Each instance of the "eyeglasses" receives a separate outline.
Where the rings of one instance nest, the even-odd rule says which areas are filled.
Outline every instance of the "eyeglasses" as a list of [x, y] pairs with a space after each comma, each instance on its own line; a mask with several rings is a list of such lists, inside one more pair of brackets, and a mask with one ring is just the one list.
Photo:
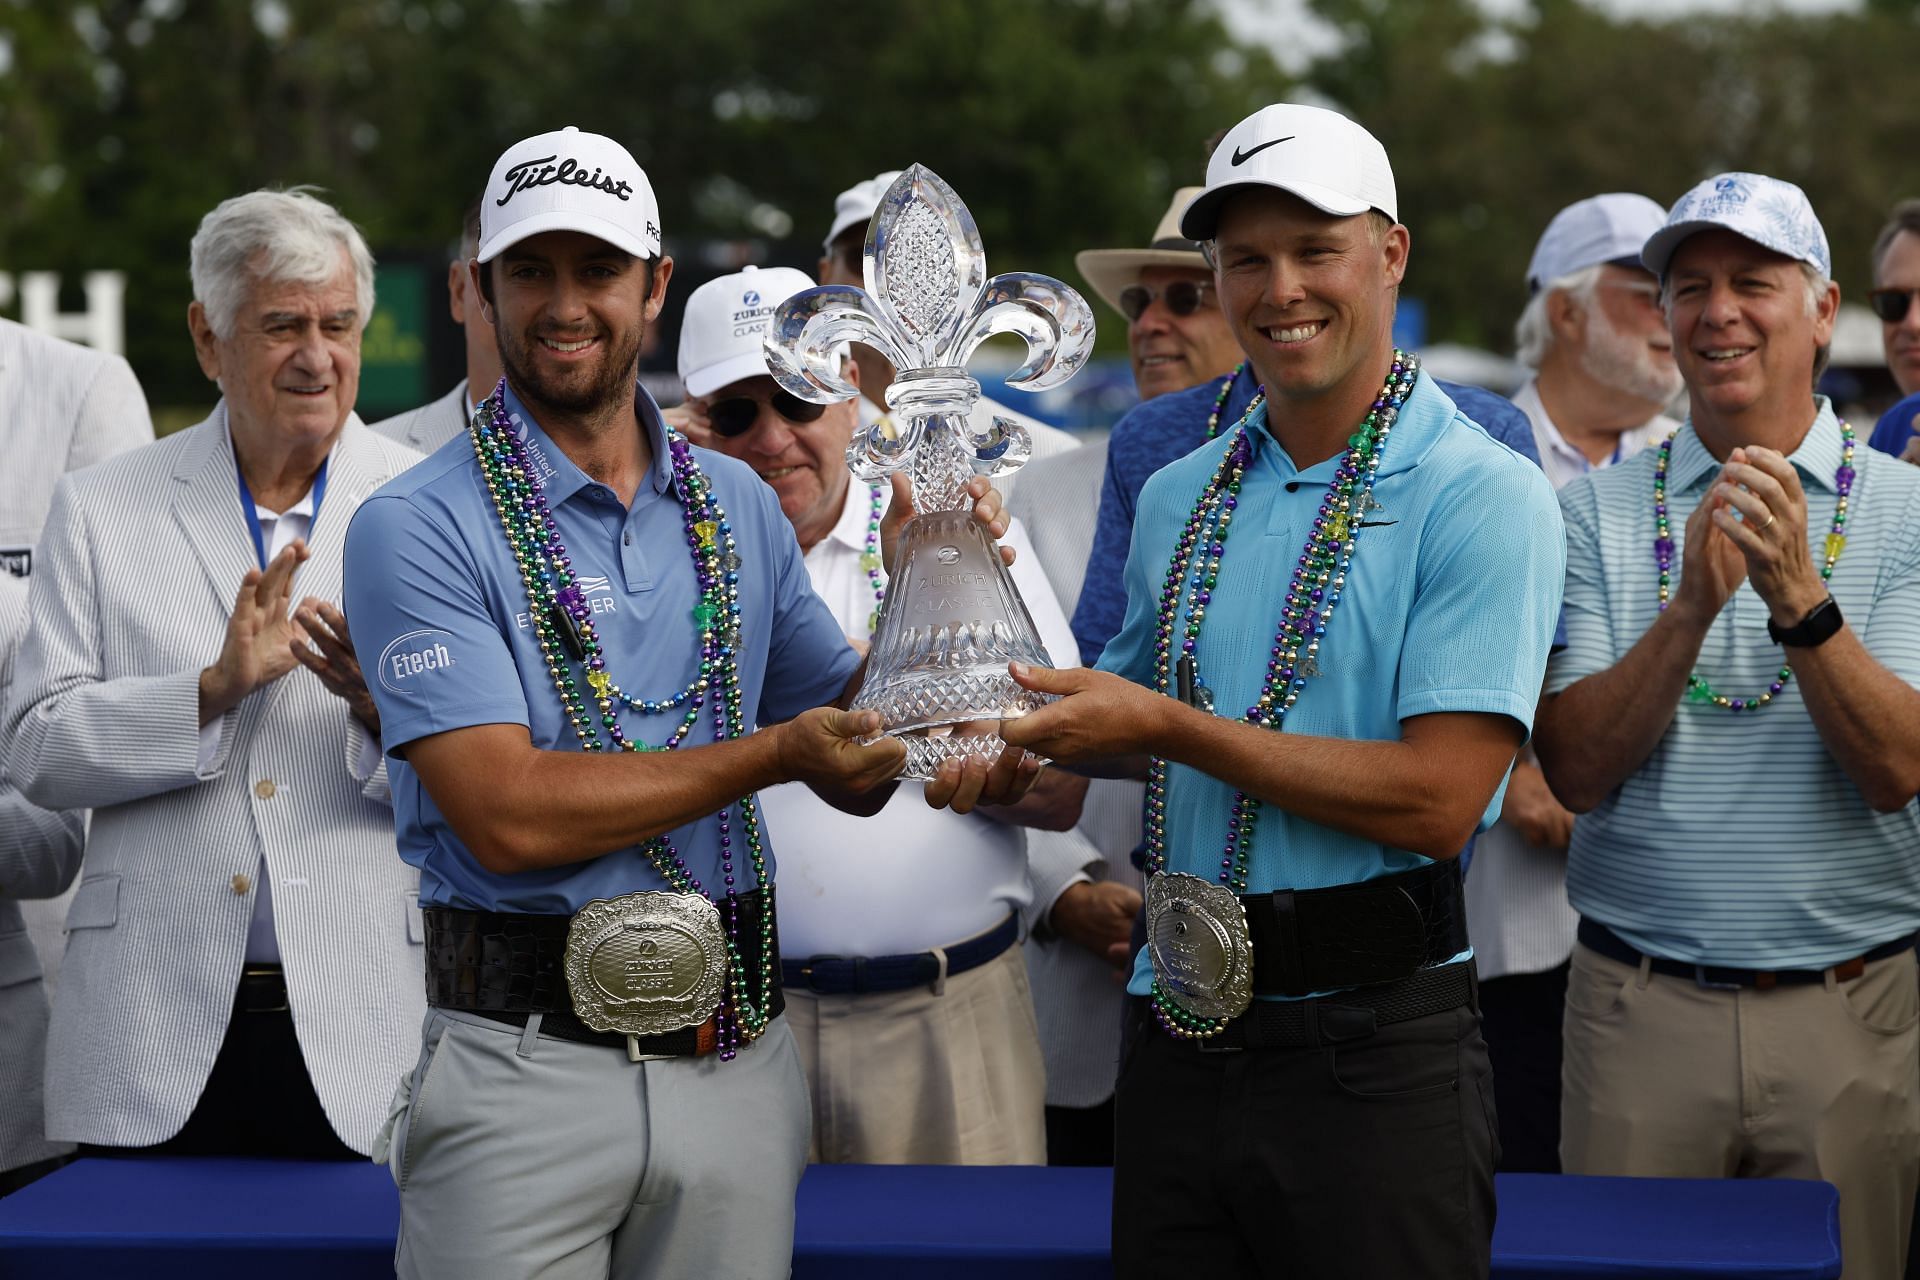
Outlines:
[[1868, 295], [1869, 306], [1882, 321], [1889, 324], [1898, 324], [1907, 316], [1913, 297], [1920, 293], [1920, 289], [1881, 288], [1871, 290]]
[[1135, 284], [1121, 291], [1118, 298], [1120, 309], [1130, 323], [1137, 321], [1151, 303], [1157, 299], [1162, 300], [1170, 312], [1177, 317], [1189, 316], [1201, 307], [1206, 295], [1213, 287], [1209, 284], [1187, 280], [1171, 282], [1161, 290], [1151, 289], [1144, 285]]
[[[741, 396], [716, 402], [707, 406], [707, 419], [712, 430], [721, 438], [735, 438], [749, 432], [758, 420], [763, 402], [754, 398]], [[776, 389], [765, 403], [770, 404], [776, 414], [793, 424], [808, 424], [818, 421], [824, 414], [828, 406], [805, 401], [782, 389]]]

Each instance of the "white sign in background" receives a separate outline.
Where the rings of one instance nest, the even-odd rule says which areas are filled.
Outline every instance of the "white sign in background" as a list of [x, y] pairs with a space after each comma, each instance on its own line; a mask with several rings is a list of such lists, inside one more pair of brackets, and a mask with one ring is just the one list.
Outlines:
[[[17, 281], [20, 320], [25, 326], [64, 339], [83, 343], [99, 351], [115, 355], [124, 355], [124, 317], [125, 273], [115, 271], [90, 271], [82, 277], [85, 302], [83, 311], [63, 312], [59, 310], [60, 278], [57, 272], [20, 272]], [[0, 271], [0, 310], [11, 307], [16, 297], [16, 276]]]

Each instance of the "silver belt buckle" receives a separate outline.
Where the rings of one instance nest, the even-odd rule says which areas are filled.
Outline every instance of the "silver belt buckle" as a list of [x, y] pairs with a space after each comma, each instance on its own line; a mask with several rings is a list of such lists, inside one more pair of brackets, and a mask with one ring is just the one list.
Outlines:
[[571, 919], [564, 963], [574, 1012], [591, 1029], [636, 1037], [657, 1036], [699, 1025], [713, 1016], [723, 996], [728, 965], [726, 938], [717, 907], [702, 896], [662, 891], [645, 891], [589, 902]]

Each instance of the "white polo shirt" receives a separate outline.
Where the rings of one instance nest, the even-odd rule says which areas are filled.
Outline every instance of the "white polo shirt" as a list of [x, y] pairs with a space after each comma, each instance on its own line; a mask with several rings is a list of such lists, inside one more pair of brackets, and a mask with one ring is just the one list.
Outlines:
[[[789, 783], [760, 792], [761, 810], [778, 852], [779, 934], [783, 958], [801, 960], [817, 955], [880, 956], [916, 953], [965, 941], [1000, 924], [1011, 913], [1023, 913], [1031, 898], [1023, 830], [977, 813], [962, 815], [928, 806], [920, 782], [903, 781], [882, 811], [870, 819], [851, 816], [829, 806], [803, 784]], [[862, 559], [877, 489], [853, 479], [837, 526], [804, 556], [812, 585], [852, 640], [864, 647], [877, 598]], [[1060, 666], [1078, 666], [1071, 628], [1017, 521], [1001, 541], [1017, 551], [1012, 574], [1053, 661]]]

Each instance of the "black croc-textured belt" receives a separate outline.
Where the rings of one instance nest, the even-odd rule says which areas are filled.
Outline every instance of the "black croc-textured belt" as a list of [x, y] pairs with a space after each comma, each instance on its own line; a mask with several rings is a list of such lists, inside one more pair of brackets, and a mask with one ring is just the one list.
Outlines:
[[1472, 960], [1425, 970], [1401, 981], [1300, 1000], [1254, 1000], [1246, 1012], [1229, 1021], [1218, 1034], [1203, 1040], [1175, 1041], [1200, 1053], [1229, 1052], [1246, 1049], [1295, 1048], [1364, 1039], [1381, 1027], [1458, 1008], [1473, 1002], [1477, 981]]
[[[617, 1047], [642, 1056], [691, 1056], [717, 1049], [716, 1019], [662, 1035], [633, 1037], [589, 1028], [576, 1017], [566, 977], [566, 948], [571, 916], [474, 911], [430, 906], [423, 911], [426, 927], [426, 995], [431, 1006], [474, 1013], [498, 1022], [524, 1027], [532, 1014], [541, 1014], [540, 1033], [579, 1043]], [[739, 895], [739, 936], [744, 968], [751, 984], [760, 972], [760, 916], [769, 907], [762, 892]], [[767, 1017], [777, 1016], [784, 1008], [784, 998], [777, 984], [768, 995]]]

